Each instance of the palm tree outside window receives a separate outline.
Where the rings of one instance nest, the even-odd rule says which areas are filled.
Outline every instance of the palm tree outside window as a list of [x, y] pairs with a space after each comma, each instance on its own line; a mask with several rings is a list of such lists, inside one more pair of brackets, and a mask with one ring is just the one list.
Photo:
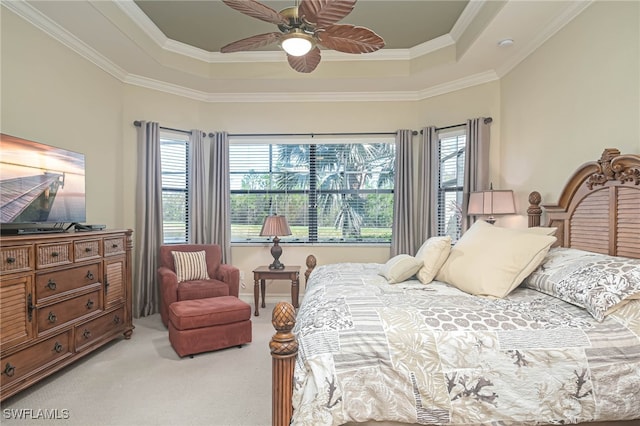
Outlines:
[[296, 140], [274, 143], [264, 141], [230, 140], [231, 219], [232, 242], [264, 241], [264, 237], [259, 237], [260, 226], [266, 215], [277, 213], [286, 216], [293, 234], [287, 240], [305, 242], [357, 243], [390, 243], [393, 214], [395, 144], [392, 138], [379, 137], [375, 139], [324, 140], [312, 143]]

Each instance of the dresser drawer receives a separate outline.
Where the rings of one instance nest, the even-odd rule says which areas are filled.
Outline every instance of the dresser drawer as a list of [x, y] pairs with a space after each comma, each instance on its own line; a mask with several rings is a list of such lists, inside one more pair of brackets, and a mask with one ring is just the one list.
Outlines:
[[41, 244], [37, 245], [37, 268], [43, 268], [63, 265], [72, 263], [71, 252], [71, 242], [61, 242], [63, 243], [47, 244]]
[[22, 378], [30, 373], [52, 364], [63, 358], [71, 354], [71, 329], [63, 333], [45, 340], [39, 343], [4, 358], [0, 359], [0, 383], [2, 388], [13, 382]]
[[0, 248], [0, 274], [4, 274], [8, 273], [30, 271], [33, 269], [33, 249], [31, 245], [27, 245], [23, 246], [12, 246]]
[[88, 265], [75, 267], [53, 272], [41, 273], [36, 276], [36, 303], [40, 303], [48, 298], [89, 285], [100, 282], [100, 263], [94, 263]]
[[105, 256], [117, 254], [123, 254], [125, 251], [125, 236], [119, 236], [117, 237], [110, 237], [104, 239], [104, 254]]
[[75, 343], [76, 351], [82, 350], [93, 342], [120, 331], [124, 330], [124, 307], [104, 314], [97, 318], [76, 327], [75, 334]]
[[101, 288], [99, 288], [90, 293], [81, 295], [52, 305], [42, 307], [38, 307], [38, 320], [37, 324], [39, 333], [57, 327], [65, 325], [67, 323], [102, 309], [101, 302]]
[[94, 259], [101, 257], [101, 252], [100, 250], [101, 246], [99, 239], [91, 240], [74, 241], [74, 259], [76, 262]]

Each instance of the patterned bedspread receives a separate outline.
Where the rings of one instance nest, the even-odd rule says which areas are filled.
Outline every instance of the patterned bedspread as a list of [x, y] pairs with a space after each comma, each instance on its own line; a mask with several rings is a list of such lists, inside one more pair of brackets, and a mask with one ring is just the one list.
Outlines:
[[295, 330], [300, 346], [295, 370], [292, 424], [315, 426], [374, 420], [424, 424], [460, 425], [572, 423], [595, 420], [640, 419], [640, 300], [634, 300], [599, 323], [584, 310], [534, 290], [519, 287], [504, 300], [472, 296], [437, 281], [426, 286], [415, 280], [391, 285], [377, 273], [380, 264], [344, 264], [318, 266], [312, 275], [298, 316]]

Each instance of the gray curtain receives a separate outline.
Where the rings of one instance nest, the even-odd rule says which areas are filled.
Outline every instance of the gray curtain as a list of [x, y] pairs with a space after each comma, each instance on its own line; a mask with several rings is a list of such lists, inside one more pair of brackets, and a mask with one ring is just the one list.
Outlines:
[[209, 236], [210, 242], [221, 246], [222, 250], [222, 262], [231, 264], [231, 251], [230, 246], [231, 234], [231, 223], [229, 164], [229, 141], [227, 132], [218, 132], [209, 135], [213, 137], [211, 145], [209, 167], [209, 199], [208, 220], [211, 227]]
[[134, 233], [135, 241], [135, 267], [133, 285], [133, 317], [145, 316], [159, 312], [159, 292], [156, 282], [159, 253], [159, 248], [163, 241], [162, 194], [162, 186], [159, 124], [155, 122], [148, 122], [142, 121], [137, 130], [138, 156], [138, 165], [136, 192], [136, 228]]
[[466, 214], [468, 205], [469, 193], [476, 191], [489, 189], [489, 164], [490, 142], [490, 128], [491, 118], [477, 118], [475, 119], [467, 120], [466, 131], [465, 171], [463, 191], [463, 201], [462, 210], [463, 214], [462, 227], [462, 233], [470, 227], [474, 219]]
[[418, 181], [416, 197], [415, 231], [414, 250], [413, 255], [418, 250], [425, 240], [433, 236], [437, 236], [438, 228], [437, 199], [438, 193], [439, 171], [439, 140], [436, 128], [435, 126], [422, 128], [422, 134], [420, 143], [418, 147]]
[[394, 191], [394, 215], [392, 229], [391, 250], [390, 254], [392, 257], [401, 254], [414, 254], [414, 248], [415, 244], [414, 240], [412, 215], [414, 214], [413, 206], [414, 202], [413, 198], [413, 173], [412, 142], [413, 134], [412, 130], [398, 130], [396, 134], [395, 184]]
[[189, 225], [189, 242], [197, 244], [204, 244], [209, 243], [208, 236], [210, 234], [206, 206], [207, 208], [207, 191], [208, 189], [207, 168], [206, 164], [209, 150], [207, 137], [201, 130], [193, 129], [189, 138], [189, 177], [188, 175], [189, 188], [188, 207], [190, 224]]

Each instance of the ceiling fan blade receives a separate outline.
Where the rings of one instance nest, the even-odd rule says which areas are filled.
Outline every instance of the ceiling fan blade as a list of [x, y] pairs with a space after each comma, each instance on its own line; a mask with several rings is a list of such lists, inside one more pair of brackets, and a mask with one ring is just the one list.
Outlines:
[[320, 50], [317, 46], [306, 54], [302, 56], [295, 56], [287, 54], [287, 58], [290, 65], [293, 69], [299, 72], [304, 73], [309, 73], [315, 70], [321, 60], [321, 55]]
[[242, 51], [252, 50], [277, 42], [282, 37], [282, 33], [272, 32], [273, 33], [268, 33], [256, 35], [227, 44], [220, 49], [220, 53], [226, 53]]
[[224, 3], [230, 7], [244, 14], [266, 22], [272, 23], [278, 25], [288, 25], [289, 21], [281, 14], [273, 9], [254, 0], [223, 0]]
[[385, 44], [383, 39], [374, 32], [367, 28], [345, 24], [343, 25], [333, 25], [315, 33], [321, 45], [327, 48], [346, 53], [358, 54], [363, 53], [370, 53], [383, 48]]
[[298, 15], [306, 21], [319, 29], [327, 27], [339, 21], [350, 13], [355, 6], [356, 0], [302, 0], [298, 8]]

